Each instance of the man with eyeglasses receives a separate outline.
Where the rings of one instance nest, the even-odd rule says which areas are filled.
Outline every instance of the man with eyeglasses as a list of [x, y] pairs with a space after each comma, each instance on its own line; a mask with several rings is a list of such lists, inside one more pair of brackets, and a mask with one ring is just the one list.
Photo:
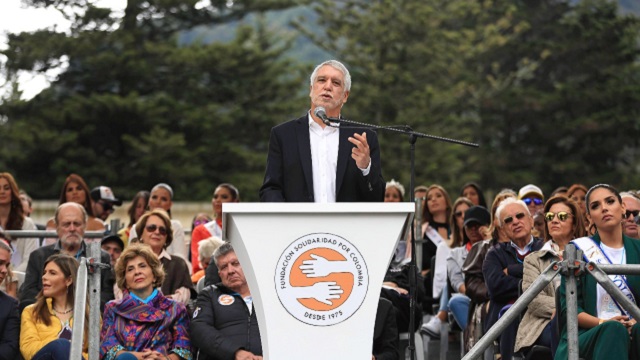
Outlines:
[[[35, 302], [36, 297], [42, 288], [42, 276], [45, 262], [51, 255], [61, 253], [73, 256], [77, 259], [88, 256], [86, 246], [83, 240], [88, 217], [86, 211], [82, 205], [72, 202], [67, 202], [58, 207], [54, 215], [58, 240], [55, 244], [44, 246], [34, 251], [30, 254], [25, 275], [25, 280], [19, 291], [20, 313], [27, 306]], [[101, 274], [101, 308], [108, 301], [114, 299], [113, 290], [114, 279], [111, 270], [104, 268]], [[106, 251], [101, 251], [101, 263], [110, 265], [110, 256]]]
[[[520, 283], [523, 276], [523, 263], [526, 256], [540, 249], [543, 244], [542, 239], [534, 237], [532, 233], [534, 222], [528, 207], [524, 201], [511, 198], [507, 198], [500, 203], [496, 211], [496, 215], [499, 225], [504, 231], [510, 242], [499, 243], [489, 250], [483, 265], [483, 273], [489, 293], [490, 304], [485, 327], [485, 333], [518, 298]], [[520, 322], [516, 320], [505, 329], [500, 337], [500, 351], [503, 360], [510, 360], [513, 355], [517, 330]]]
[[122, 200], [115, 198], [113, 191], [108, 187], [104, 186], [100, 186], [91, 190], [90, 194], [93, 201], [92, 206], [95, 216], [105, 222], [108, 217], [115, 211], [115, 206], [119, 206], [122, 205]]
[[543, 210], [544, 206], [544, 196], [542, 190], [538, 187], [532, 184], [528, 184], [520, 189], [518, 193], [518, 199], [524, 201], [528, 208], [531, 215], [536, 214], [536, 212]]
[[621, 192], [622, 201], [626, 209], [625, 217], [623, 223], [623, 231], [625, 235], [636, 239], [640, 239], [640, 229], [638, 223], [640, 219], [640, 198], [629, 192]]

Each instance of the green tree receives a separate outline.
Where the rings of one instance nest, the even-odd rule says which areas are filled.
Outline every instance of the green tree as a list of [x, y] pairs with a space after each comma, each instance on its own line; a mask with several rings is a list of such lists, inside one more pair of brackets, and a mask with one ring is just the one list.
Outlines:
[[[95, 8], [89, 1], [55, 0], [29, 0], [30, 6], [53, 6], [68, 13], [73, 27], [68, 35], [47, 29], [31, 33], [9, 34], [9, 48], [2, 52], [7, 58], [4, 70], [9, 80], [20, 70], [43, 72], [62, 65], [64, 69], [50, 87], [31, 100], [23, 101], [14, 92], [0, 104], [0, 139], [3, 143], [1, 167], [15, 174], [21, 186], [37, 197], [48, 198], [56, 196], [63, 178], [71, 172], [80, 173], [91, 186], [106, 184], [113, 187], [120, 197], [131, 197], [137, 190], [148, 189], [159, 181], [171, 183], [178, 199], [209, 199], [215, 185], [221, 182], [233, 182], [240, 188], [245, 200], [255, 200], [262, 179], [269, 128], [294, 114], [300, 99], [299, 94], [290, 90], [301, 82], [298, 66], [284, 56], [293, 39], [268, 30], [261, 15], [264, 11], [285, 8], [296, 4], [291, 0], [251, 1], [211, 1], [210, 5], [197, 9], [194, 0], [129, 0], [123, 17], [117, 17], [107, 9]], [[222, 24], [243, 19], [250, 14], [257, 14], [257, 21], [250, 25], [239, 25], [231, 41], [206, 44], [199, 42], [183, 44], [178, 41], [181, 33], [199, 26]]]
[[[495, 191], [504, 186], [517, 188], [529, 182], [537, 183], [549, 192], [556, 186], [578, 182], [593, 183], [605, 180], [623, 188], [637, 187], [638, 173], [638, 107], [638, 18], [620, 14], [615, 3], [603, 0], [588, 0], [575, 4], [569, 0], [523, 1], [496, 0], [482, 1], [348, 0], [338, 3], [326, 0], [315, 5], [324, 34], [297, 24], [316, 43], [346, 63], [352, 71], [355, 83], [344, 115], [376, 124], [410, 124], [416, 131], [481, 143], [479, 150], [428, 140], [420, 140], [417, 147], [417, 183], [439, 183], [456, 192], [465, 181], [477, 180], [486, 188]], [[395, 177], [408, 185], [408, 146], [397, 137], [380, 133], [385, 178]]]

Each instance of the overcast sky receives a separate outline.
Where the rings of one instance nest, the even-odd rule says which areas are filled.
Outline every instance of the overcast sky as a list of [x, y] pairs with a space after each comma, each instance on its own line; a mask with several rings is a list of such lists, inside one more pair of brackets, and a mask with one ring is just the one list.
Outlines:
[[[18, 33], [24, 31], [33, 31], [44, 28], [55, 26], [58, 31], [66, 31], [69, 27], [69, 25], [58, 11], [53, 9], [43, 9], [27, 8], [22, 5], [20, 0], [0, 0], [2, 4], [0, 7], [0, 49], [6, 49], [7, 33]], [[23, 98], [30, 99], [49, 84], [44, 76], [35, 76], [25, 73], [19, 76], [20, 88], [24, 91]], [[125, 8], [126, 0], [97, 0], [93, 1], [99, 6], [105, 6], [120, 10]], [[4, 62], [7, 59], [0, 55], [0, 62]], [[1, 84], [4, 84], [4, 79], [0, 79]], [[0, 88], [0, 95], [5, 92]], [[56, 74], [48, 74], [52, 77]]]

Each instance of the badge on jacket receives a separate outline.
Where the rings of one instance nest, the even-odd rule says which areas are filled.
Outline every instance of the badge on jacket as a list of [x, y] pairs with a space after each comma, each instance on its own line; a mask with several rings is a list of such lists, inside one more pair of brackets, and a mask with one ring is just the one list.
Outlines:
[[235, 300], [233, 296], [227, 294], [223, 294], [219, 296], [218, 299], [219, 304], [227, 306], [233, 304]]

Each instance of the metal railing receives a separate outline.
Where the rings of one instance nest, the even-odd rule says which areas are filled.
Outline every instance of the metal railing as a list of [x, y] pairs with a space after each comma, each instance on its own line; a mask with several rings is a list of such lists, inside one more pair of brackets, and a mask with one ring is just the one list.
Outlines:
[[[569, 243], [565, 248], [563, 260], [554, 262], [546, 269], [491, 328], [482, 337], [462, 360], [478, 359], [482, 357], [483, 353], [522, 312], [526, 309], [528, 305], [553, 279], [558, 273], [565, 277], [565, 284], [568, 360], [579, 360], [578, 346], [577, 291], [576, 279], [587, 272], [627, 311], [636, 319], [640, 319], [640, 309], [628, 298], [622, 292], [606, 274], [633, 275], [640, 275], [640, 265], [597, 265], [596, 263], [583, 261], [582, 251], [576, 249], [575, 245]], [[556, 309], [558, 315], [560, 309]]]
[[80, 263], [76, 280], [76, 293], [74, 303], [74, 320], [70, 359], [81, 359], [84, 341], [85, 315], [87, 296], [87, 288], [88, 286], [89, 310], [88, 341], [88, 351], [89, 359], [99, 359], [101, 320], [100, 298], [101, 290], [101, 270], [104, 268], [110, 268], [110, 264], [103, 264], [100, 262], [101, 256], [101, 250], [100, 243], [96, 242], [87, 243], [87, 254], [90, 257], [82, 257]]

